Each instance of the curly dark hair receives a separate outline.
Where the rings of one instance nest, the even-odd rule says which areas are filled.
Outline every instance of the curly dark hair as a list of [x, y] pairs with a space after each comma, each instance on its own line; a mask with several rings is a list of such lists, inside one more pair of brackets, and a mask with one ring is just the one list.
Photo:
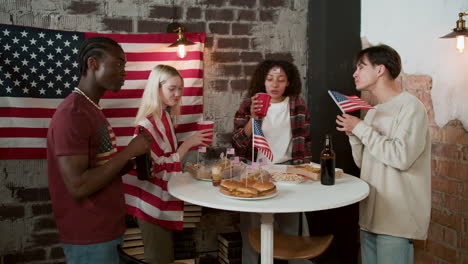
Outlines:
[[112, 39], [106, 37], [96, 36], [98, 37], [93, 37], [86, 40], [82, 42], [78, 56], [79, 66], [80, 71], [81, 75], [85, 76], [88, 68], [87, 61], [89, 57], [96, 57], [101, 60], [104, 51], [108, 51], [111, 46], [118, 46], [121, 50], [122, 48], [117, 42]]
[[268, 73], [273, 67], [279, 67], [283, 69], [286, 74], [289, 84], [286, 88], [284, 92], [283, 96], [298, 96], [301, 92], [302, 87], [300, 75], [298, 70], [296, 66], [290, 62], [278, 60], [265, 60], [258, 65], [251, 80], [249, 90], [248, 96], [251, 97], [258, 93], [266, 93], [265, 80]]
[[384, 65], [387, 69], [391, 78], [396, 79], [400, 73], [402, 68], [401, 59], [397, 51], [396, 51], [391, 47], [387, 45], [382, 44], [382, 45], [373, 46], [362, 50], [356, 55], [355, 61], [355, 65], [362, 63], [365, 57], [367, 57], [369, 61], [373, 66], [380, 65]]

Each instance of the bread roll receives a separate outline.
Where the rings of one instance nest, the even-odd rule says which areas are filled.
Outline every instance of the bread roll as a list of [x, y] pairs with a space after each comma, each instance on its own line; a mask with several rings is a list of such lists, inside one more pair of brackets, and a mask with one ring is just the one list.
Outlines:
[[287, 166], [287, 173], [291, 173], [298, 174], [302, 175], [310, 179], [315, 181], [319, 181], [320, 179], [320, 168], [314, 168], [307, 164], [304, 164], [300, 165], [291, 165]]
[[220, 192], [224, 194], [237, 197], [250, 198], [265, 196], [272, 194], [276, 192], [276, 187], [273, 183], [269, 182], [264, 182], [254, 181], [250, 179], [241, 179], [241, 182], [232, 180], [222, 180], [220, 184]]
[[[303, 164], [301, 165], [291, 165], [287, 166], [287, 173], [293, 173], [302, 175], [307, 177], [315, 181], [320, 181], [320, 173], [321, 169], [319, 168], [311, 167], [311, 166], [307, 164]], [[335, 171], [335, 178], [337, 179], [342, 178], [343, 174], [344, 173], [342, 169], [336, 168]]]

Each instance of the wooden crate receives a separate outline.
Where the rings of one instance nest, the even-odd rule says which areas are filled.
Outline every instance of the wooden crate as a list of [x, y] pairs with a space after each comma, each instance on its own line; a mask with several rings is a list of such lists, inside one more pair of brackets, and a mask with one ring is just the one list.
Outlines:
[[127, 228], [126, 232], [124, 234], [124, 242], [122, 247], [123, 249], [127, 254], [132, 256], [140, 260], [144, 260], [144, 248], [141, 231], [138, 227], [135, 227], [131, 228]]
[[[124, 235], [124, 239], [123, 250], [128, 254], [140, 260], [144, 260], [144, 246], [142, 238], [141, 230], [137, 227], [128, 227]], [[202, 214], [202, 207], [197, 205], [189, 204], [191, 203], [184, 202], [184, 221], [183, 225], [184, 229], [191, 228], [195, 228], [200, 221]], [[186, 260], [179, 260], [175, 261], [177, 262], [185, 261], [190, 263], [191, 258]]]
[[218, 235], [218, 262], [225, 264], [241, 264], [242, 260], [242, 238], [239, 232], [233, 233], [223, 233]]

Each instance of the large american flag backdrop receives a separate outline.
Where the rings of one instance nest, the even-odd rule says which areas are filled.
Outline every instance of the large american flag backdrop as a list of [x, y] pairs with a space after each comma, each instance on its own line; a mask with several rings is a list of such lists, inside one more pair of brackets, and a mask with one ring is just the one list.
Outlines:
[[196, 44], [187, 47], [187, 56], [182, 59], [177, 56], [175, 48], [167, 47], [178, 38], [176, 34], [109, 34], [60, 31], [0, 24], [0, 159], [46, 159], [46, 142], [47, 130], [52, 116], [60, 102], [77, 86], [80, 77], [77, 58], [80, 45], [83, 40], [95, 36], [104, 36], [112, 38], [120, 44], [125, 51], [127, 59], [126, 70], [127, 74], [125, 83], [120, 92], [116, 93], [107, 92], [100, 101], [103, 111], [113, 128], [117, 137], [117, 146], [121, 148], [127, 145], [132, 137], [134, 130], [133, 124], [146, 81], [152, 68], [158, 64], [168, 64], [179, 70], [183, 76], [185, 87], [183, 96], [180, 123], [176, 130], [179, 140], [182, 141], [196, 129], [196, 122], [202, 120], [203, 110], [203, 52], [206, 33], [186, 33], [185, 37]]

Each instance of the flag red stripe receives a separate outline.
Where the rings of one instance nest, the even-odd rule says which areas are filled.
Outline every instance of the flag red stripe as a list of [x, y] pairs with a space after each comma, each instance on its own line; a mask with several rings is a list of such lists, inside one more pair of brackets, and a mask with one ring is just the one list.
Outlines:
[[[145, 191], [144, 190], [134, 186], [128, 184], [124, 184], [124, 189], [126, 194], [131, 195], [137, 197], [143, 201], [156, 207], [162, 211], [179, 211], [181, 206], [180, 201], [162, 201], [160, 198], [153, 194]], [[160, 209], [164, 207], [164, 210]], [[167, 182], [165, 185], [167, 186]]]
[[340, 105], [343, 106], [356, 105], [356, 103], [349, 101], [345, 101], [347, 102], [341, 102]]
[[258, 148], [265, 148], [265, 149], [269, 148], [269, 145], [264, 143], [255, 142], [255, 146]]
[[114, 133], [115, 133], [117, 137], [124, 136], [133, 136], [135, 127], [113, 127]]
[[42, 108], [27, 108], [5, 107], [0, 107], [0, 117], [11, 117], [32, 118], [51, 118], [55, 112], [56, 109]]
[[[162, 204], [165, 204], [165, 206], [169, 206], [163, 211], [170, 211], [179, 210], [180, 208], [180, 201], [163, 201], [158, 197], [151, 193], [149, 193], [144, 190], [132, 185], [124, 183], [124, 189], [126, 194], [129, 194], [139, 198], [144, 201], [158, 208], [160, 208]], [[157, 186], [158, 186], [163, 190], [167, 190], [167, 182], [164, 181], [162, 182], [163, 186], [161, 186], [158, 184], [153, 184]]]
[[13, 128], [7, 127], [4, 127], [0, 128], [0, 135], [2, 135], [2, 137], [19, 138], [23, 137], [34, 138], [45, 138], [47, 135], [47, 128], [25, 128], [23, 127], [20, 129], [16, 127], [11, 127]]
[[[147, 80], [149, 76], [151, 71], [149, 70], [147, 71], [126, 71], [126, 75], [125, 80]], [[203, 78], [203, 70], [197, 69], [191, 69], [187, 70], [179, 70], [179, 71], [183, 77], [184, 78]]]
[[103, 99], [114, 99], [131, 98], [133, 99], [138, 98], [136, 99], [141, 98], [141, 97], [143, 93], [143, 89], [125, 89], [127, 90], [122, 90], [117, 93], [116, 92], [106, 91], [102, 98]]
[[103, 109], [102, 111], [107, 118], [130, 117], [135, 117], [137, 113], [138, 109], [136, 108], [106, 108], [108, 109]]
[[184, 87], [183, 94], [183, 96], [203, 96], [203, 87]]
[[[51, 118], [55, 111], [55, 109], [39, 108], [26, 108], [4, 107], [0, 107], [0, 117], [11, 117], [34, 118]], [[102, 110], [107, 118], [118, 117], [125, 117], [136, 116], [137, 108], [120, 108], [116, 109], [112, 108], [108, 108]], [[198, 114], [203, 113], [203, 105], [188, 105], [181, 107], [181, 114]]]
[[[154, 120], [150, 120], [155, 132], [158, 135], [154, 135], [154, 133], [149, 133], [151, 135], [153, 142], [155, 137], [156, 136], [163, 138], [163, 134], [160, 130], [160, 127], [157, 126], [155, 120], [153, 119]], [[167, 157], [167, 156], [163, 149], [157, 144], [155, 144], [151, 146], [151, 151], [155, 153], [158, 156], [162, 156]], [[166, 153], [168, 154], [170, 154], [171, 153]], [[146, 132], [148, 133], [148, 131]]]
[[[176, 61], [181, 59], [178, 56], [175, 52], [160, 52], [140, 53], [136, 53], [128, 52], [127, 51], [126, 56], [127, 61], [155, 61], [153, 62], [162, 61]], [[197, 51], [187, 51], [186, 56], [185, 55], [184, 60], [203, 60], [203, 52]]]
[[[122, 43], [174, 43], [177, 39], [177, 33], [169, 33], [147, 34], [107, 34], [103, 33], [85, 32], [85, 39], [97, 36], [103, 36], [111, 38], [117, 42]], [[205, 33], [187, 32], [183, 36], [188, 40], [194, 42], [205, 42], [205, 37], [206, 37]]]
[[0, 148], [0, 159], [44, 159], [46, 156], [46, 148]]
[[176, 130], [175, 128], [176, 133], [183, 133], [197, 130], [197, 128], [198, 126], [196, 122], [192, 123], [188, 123], [182, 124], [177, 125]]
[[254, 139], [255, 144], [265, 145], [268, 146], [268, 142], [267, 142], [264, 140], [259, 139], [255, 138]]
[[202, 114], [203, 112], [203, 105], [185, 105], [181, 106], [181, 113], [182, 115], [189, 114]]
[[355, 103], [351, 103], [343, 104], [345, 103], [340, 103], [340, 107], [341, 105], [343, 109], [351, 109], [360, 108], [369, 109], [373, 109], [375, 108], [369, 105], [364, 105]]
[[[141, 98], [143, 93], [144, 89], [124, 89], [126, 90], [122, 90], [117, 93], [108, 91], [104, 94], [102, 98], [105, 99], [115, 99], [128, 98], [137, 99]], [[203, 96], [203, 88], [201, 87], [184, 87], [183, 96]]]
[[343, 110], [348, 111], [346, 110], [351, 110], [366, 109], [375, 109], [374, 107], [370, 107], [358, 106], [351, 106], [349, 107], [343, 107]]
[[[135, 117], [137, 113], [138, 109], [136, 108], [108, 108], [102, 110], [104, 114], [107, 118], [128, 117]], [[181, 113], [182, 115], [187, 114], [199, 114], [203, 113], [203, 105], [185, 105], [181, 106]]]
[[360, 97], [356, 96], [350, 96], [344, 95], [345, 97], [351, 100], [358, 99], [362, 99]]

